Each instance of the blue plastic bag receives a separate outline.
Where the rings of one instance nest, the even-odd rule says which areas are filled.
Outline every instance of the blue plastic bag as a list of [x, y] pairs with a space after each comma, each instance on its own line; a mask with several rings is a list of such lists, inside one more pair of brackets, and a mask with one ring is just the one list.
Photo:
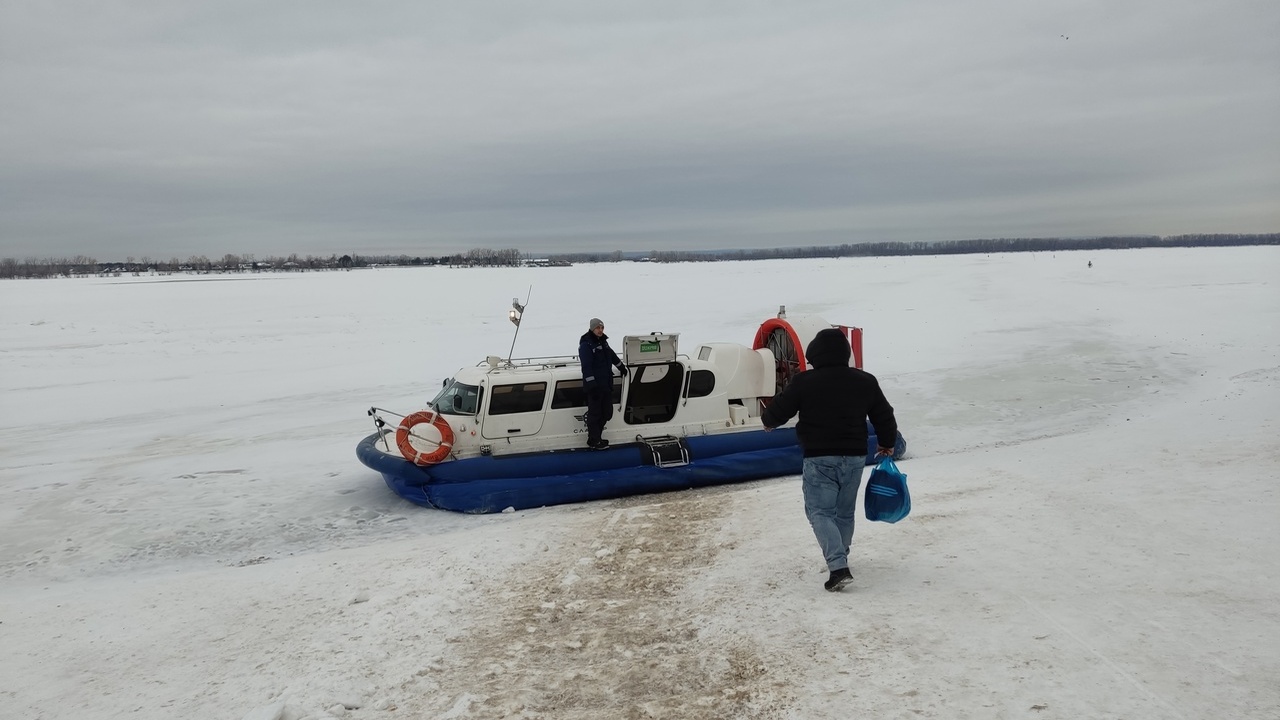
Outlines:
[[864, 509], [867, 520], [895, 523], [908, 515], [911, 508], [910, 498], [906, 482], [907, 475], [901, 472], [892, 458], [886, 457], [872, 471], [865, 490]]

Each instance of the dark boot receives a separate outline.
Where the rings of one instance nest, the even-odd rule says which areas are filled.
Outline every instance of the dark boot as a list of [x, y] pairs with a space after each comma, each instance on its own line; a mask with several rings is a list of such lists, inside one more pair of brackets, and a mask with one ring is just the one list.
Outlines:
[[832, 571], [829, 578], [824, 584], [825, 590], [833, 592], [838, 591], [853, 581], [850, 570], [846, 567]]

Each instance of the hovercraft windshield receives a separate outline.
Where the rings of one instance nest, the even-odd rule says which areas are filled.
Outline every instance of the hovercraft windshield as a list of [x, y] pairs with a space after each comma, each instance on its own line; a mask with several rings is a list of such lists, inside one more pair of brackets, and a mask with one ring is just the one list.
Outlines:
[[479, 386], [462, 383], [454, 379], [448, 379], [440, 393], [429, 403], [430, 407], [443, 414], [472, 415], [478, 414], [481, 404], [482, 390]]

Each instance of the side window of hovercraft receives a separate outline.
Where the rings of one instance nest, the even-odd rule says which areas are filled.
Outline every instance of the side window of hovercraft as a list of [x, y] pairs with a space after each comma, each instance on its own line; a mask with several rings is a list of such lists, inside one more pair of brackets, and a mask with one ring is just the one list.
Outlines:
[[542, 410], [547, 387], [547, 382], [532, 382], [508, 385], [496, 385], [491, 388], [491, 397], [488, 415], [500, 415], [530, 412], [537, 412]]
[[[557, 381], [551, 404], [551, 409], [558, 409], [582, 407], [587, 407], [586, 395], [581, 379]], [[611, 402], [615, 405], [621, 403], [622, 377], [614, 377], [613, 381]]]
[[713, 392], [715, 385], [715, 377], [714, 373], [708, 370], [693, 370], [690, 375], [686, 396], [690, 398], [704, 397], [709, 395]]
[[563, 380], [556, 383], [551, 405], [551, 409], [586, 407], [587, 403], [585, 391], [582, 385], [582, 380], [577, 379], [573, 380]]

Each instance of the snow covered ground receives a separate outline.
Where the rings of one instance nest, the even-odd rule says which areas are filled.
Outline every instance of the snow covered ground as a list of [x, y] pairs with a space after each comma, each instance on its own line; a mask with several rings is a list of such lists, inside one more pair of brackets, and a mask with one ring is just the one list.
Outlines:
[[[1278, 718], [1280, 706], [1280, 247], [654, 265], [627, 263], [534, 269], [391, 269], [288, 275], [4, 281], [0, 289], [0, 713], [5, 718], [995, 718]], [[590, 316], [602, 317], [617, 345], [624, 333], [680, 332], [684, 340], [746, 342], [779, 307], [865, 328], [867, 369], [879, 376], [907, 438], [914, 514], [896, 526], [859, 522], [852, 556], [855, 583], [839, 595], [822, 591], [825, 569], [803, 513], [797, 477], [490, 516], [462, 516], [405, 504], [353, 456], [356, 442], [371, 431], [366, 408], [419, 409], [454, 369], [511, 349], [510, 300], [533, 291], [514, 355], [572, 354]]]

